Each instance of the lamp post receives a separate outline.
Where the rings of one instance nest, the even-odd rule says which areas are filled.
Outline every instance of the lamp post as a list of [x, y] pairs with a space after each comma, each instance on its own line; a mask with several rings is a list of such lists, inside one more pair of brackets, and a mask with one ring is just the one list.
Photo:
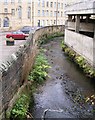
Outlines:
[[58, 14], [58, 0], [57, 0], [56, 5], [56, 24], [57, 26]]
[[32, 27], [34, 27], [34, 1], [32, 1]]

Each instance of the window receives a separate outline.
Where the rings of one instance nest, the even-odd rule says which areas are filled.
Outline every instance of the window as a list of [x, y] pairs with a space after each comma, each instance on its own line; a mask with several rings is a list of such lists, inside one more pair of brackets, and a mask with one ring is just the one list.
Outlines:
[[56, 9], [56, 2], [54, 2], [54, 6]]
[[4, 4], [8, 4], [8, 0], [4, 0]]
[[63, 12], [61, 10], [61, 17], [63, 17]]
[[18, 18], [21, 19], [22, 17], [22, 7], [20, 5], [18, 8]]
[[42, 26], [45, 26], [45, 20], [42, 20]]
[[56, 24], [56, 20], [54, 20], [54, 24]]
[[46, 6], [49, 7], [49, 2], [47, 0]]
[[60, 21], [58, 19], [58, 25], [60, 25]]
[[56, 11], [54, 11], [54, 16], [56, 16]]
[[46, 10], [46, 16], [49, 16], [49, 12], [50, 11]]
[[42, 10], [42, 16], [45, 16], [45, 12], [46, 11]]
[[13, 17], [15, 14], [15, 9], [11, 9], [11, 13]]
[[63, 3], [61, 3], [61, 9], [63, 9]]
[[45, 7], [45, 1], [43, 0], [42, 3], [42, 7]]
[[9, 27], [9, 18], [5, 17], [3, 21], [3, 27]]
[[14, 4], [15, 2], [15, 0], [11, 0], [11, 3]]
[[60, 8], [60, 3], [58, 3], [58, 8]]
[[47, 19], [47, 25], [49, 25], [49, 21]]
[[28, 19], [31, 19], [31, 7], [28, 7], [28, 17], [27, 15]]
[[8, 9], [6, 8], [4, 8], [4, 13], [8, 13]]
[[58, 16], [60, 16], [60, 12], [58, 10]]
[[38, 27], [40, 27], [40, 20], [38, 20]]
[[53, 2], [50, 2], [50, 7], [53, 7]]
[[51, 21], [51, 26], [52, 24], [52, 19]]
[[40, 6], [40, 0], [38, 0], [38, 6]]
[[38, 10], [38, 16], [40, 16], [40, 10]]
[[51, 10], [50, 12], [50, 16], [52, 17], [53, 16], [53, 12]]

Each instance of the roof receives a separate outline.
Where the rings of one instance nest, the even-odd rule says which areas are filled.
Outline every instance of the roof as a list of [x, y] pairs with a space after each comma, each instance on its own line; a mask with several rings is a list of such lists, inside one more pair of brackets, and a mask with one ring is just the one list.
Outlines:
[[69, 15], [80, 14], [88, 14], [95, 15], [95, 0], [84, 0], [80, 1], [70, 4], [65, 5], [65, 14]]

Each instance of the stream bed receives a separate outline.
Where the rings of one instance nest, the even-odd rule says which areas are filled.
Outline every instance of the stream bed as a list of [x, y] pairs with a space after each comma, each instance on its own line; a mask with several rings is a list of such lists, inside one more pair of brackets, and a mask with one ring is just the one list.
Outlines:
[[42, 46], [44, 50], [44, 53], [51, 67], [48, 71], [49, 76], [42, 86], [40, 85], [35, 93], [33, 93], [34, 98], [34, 102], [35, 102], [33, 107], [30, 111], [34, 118], [41, 118], [44, 120], [46, 119], [44, 118], [76, 118], [76, 120], [79, 118], [93, 118], [93, 104], [92, 106], [90, 102], [85, 102], [86, 100], [85, 98], [95, 94], [95, 82], [92, 80], [86, 77], [75, 64], [71, 61], [69, 59], [64, 53], [61, 48], [61, 42], [63, 38], [64, 37], [59, 37], [55, 38], [50, 42]]

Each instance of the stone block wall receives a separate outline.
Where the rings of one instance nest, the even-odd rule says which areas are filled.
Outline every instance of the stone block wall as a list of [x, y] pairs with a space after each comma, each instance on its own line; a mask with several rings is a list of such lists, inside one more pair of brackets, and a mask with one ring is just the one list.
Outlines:
[[0, 79], [1, 77], [0, 82], [0, 113], [1, 117], [0, 119], [5, 117], [5, 112], [8, 108], [10, 106], [8, 106], [10, 102], [14, 96], [18, 91], [21, 86], [22, 86], [25, 81], [27, 81], [27, 77], [32, 67], [35, 60], [35, 57], [37, 53], [37, 40], [43, 36], [44, 34], [48, 34], [48, 35], [52, 34], [56, 32], [62, 32], [63, 34], [64, 30], [64, 26], [47, 26], [49, 27], [45, 27], [31, 32], [28, 39], [25, 44], [21, 45], [17, 51], [15, 52], [17, 53], [12, 54], [10, 58], [11, 59], [7, 61], [1, 66], [0, 67]]

